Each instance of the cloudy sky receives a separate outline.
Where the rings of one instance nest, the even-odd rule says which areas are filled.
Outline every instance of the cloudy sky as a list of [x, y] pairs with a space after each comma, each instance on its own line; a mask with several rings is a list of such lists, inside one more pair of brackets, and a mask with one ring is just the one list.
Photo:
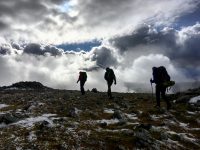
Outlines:
[[151, 67], [164, 65], [167, 69], [172, 79], [178, 82], [191, 82], [200, 80], [200, 14], [200, 0], [104, 0], [0, 0], [0, 86], [9, 85], [15, 82], [22, 81], [38, 81], [50, 87], [64, 89], [80, 89], [76, 83], [79, 71], [83, 70], [87, 71], [88, 76], [88, 80], [86, 84], [86, 89], [96, 88], [102, 91], [106, 91], [106, 84], [103, 78], [106, 66], [113, 68], [117, 78], [117, 85], [113, 87], [115, 91], [121, 91], [126, 92], [133, 85], [137, 83], [148, 83], [152, 73]]

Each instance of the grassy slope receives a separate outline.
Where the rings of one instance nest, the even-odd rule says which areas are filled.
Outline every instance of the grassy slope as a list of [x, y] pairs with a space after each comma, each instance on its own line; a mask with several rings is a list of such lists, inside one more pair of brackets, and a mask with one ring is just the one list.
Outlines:
[[[159, 148], [164, 149], [200, 149], [199, 144], [200, 134], [198, 118], [200, 118], [199, 108], [193, 107], [185, 103], [173, 104], [173, 109], [169, 112], [165, 110], [166, 104], [163, 102], [161, 103], [162, 109], [160, 110], [153, 108], [155, 104], [155, 98], [152, 99], [151, 94], [114, 93], [115, 98], [112, 100], [107, 99], [106, 93], [95, 93], [87, 92], [86, 96], [81, 96], [78, 91], [51, 90], [49, 91], [1, 91], [0, 96], [0, 104], [9, 104], [9, 107], [0, 109], [0, 112], [15, 113], [21, 109], [21, 114], [25, 118], [32, 116], [40, 116], [43, 114], [57, 114], [58, 119], [54, 120], [54, 126], [51, 127], [38, 123], [29, 128], [11, 124], [8, 126], [0, 129], [0, 149], [12, 149], [16, 147], [19, 147], [23, 149], [75, 149], [79, 148], [86, 149], [124, 149], [143, 148], [148, 147], [153, 149], [152, 143], [156, 142], [160, 143]], [[116, 110], [120, 110], [124, 114], [131, 114], [139, 118], [137, 119], [131, 119], [126, 117], [126, 121], [113, 124], [96, 123], [99, 120], [105, 119], [109, 120], [113, 119], [113, 114], [104, 112], [104, 108]], [[145, 139], [138, 138], [135, 133], [141, 132], [137, 124], [149, 124], [151, 129], [147, 130], [150, 135], [151, 141], [145, 141]], [[69, 111], [72, 107], [81, 110], [78, 116], [69, 116]], [[182, 95], [170, 95], [171, 100], [176, 99]], [[198, 140], [198, 142], [191, 142], [189, 138]], [[179, 122], [187, 124], [186, 127], [181, 126]], [[165, 143], [172, 141], [171, 146]], [[194, 114], [188, 114], [188, 111], [196, 113]], [[36, 107], [30, 108], [33, 104]], [[144, 143], [139, 142], [144, 140]], [[184, 137], [186, 133], [187, 138]], [[198, 128], [198, 130], [193, 129]], [[175, 132], [179, 134], [174, 134]]]

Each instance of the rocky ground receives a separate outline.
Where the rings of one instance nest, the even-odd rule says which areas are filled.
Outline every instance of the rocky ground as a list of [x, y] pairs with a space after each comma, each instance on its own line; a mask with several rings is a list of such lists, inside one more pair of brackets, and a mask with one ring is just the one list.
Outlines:
[[[0, 93], [0, 150], [11, 150], [15, 149], [20, 150], [66, 150], [64, 149], [75, 150], [79, 149], [82, 150], [110, 150], [114, 149], [119, 150], [146, 149], [155, 150], [166, 149], [195, 150], [200, 149], [200, 96], [200, 89], [189, 90], [187, 92], [168, 95], [173, 105], [172, 109], [167, 112], [165, 102], [161, 102], [162, 109], [154, 108], [155, 100], [151, 94], [136, 93], [113, 93], [114, 99], [108, 99], [106, 93], [100, 92], [95, 93], [88, 91], [83, 97], [79, 91], [56, 90], [48, 88], [43, 88], [36, 86], [29, 88], [23, 86], [14, 87], [10, 86], [1, 88]], [[190, 98], [197, 97], [194, 99]]]

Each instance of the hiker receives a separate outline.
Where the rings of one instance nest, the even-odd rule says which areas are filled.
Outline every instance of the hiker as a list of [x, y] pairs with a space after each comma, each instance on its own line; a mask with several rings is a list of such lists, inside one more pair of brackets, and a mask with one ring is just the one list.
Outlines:
[[106, 71], [104, 77], [104, 78], [107, 82], [108, 89], [107, 93], [110, 100], [111, 99], [113, 98], [112, 95], [111, 91], [111, 87], [113, 83], [113, 80], [115, 85], [116, 83], [116, 78], [113, 70], [108, 67], [107, 66]]
[[80, 89], [83, 96], [85, 94], [84, 85], [87, 80], [87, 76], [86, 72], [81, 72], [80, 70], [79, 75], [79, 77], [77, 81], [77, 84], [80, 80]]
[[159, 66], [161, 67], [154, 67], [152, 68], [153, 74], [153, 79], [150, 79], [151, 84], [154, 83], [157, 85], [155, 86], [156, 92], [156, 103], [157, 101], [156, 107], [160, 108], [160, 94], [161, 96], [165, 101], [167, 105], [167, 109], [168, 111], [171, 107], [171, 105], [169, 101], [166, 96], [166, 92], [167, 86], [165, 86], [165, 83], [169, 81], [170, 81], [170, 77], [167, 72], [166, 68], [163, 66]]

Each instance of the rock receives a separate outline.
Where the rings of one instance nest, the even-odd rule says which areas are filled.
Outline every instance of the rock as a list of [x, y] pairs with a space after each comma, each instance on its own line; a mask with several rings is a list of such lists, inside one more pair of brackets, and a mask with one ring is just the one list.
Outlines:
[[98, 124], [102, 127], [106, 127], [107, 125], [107, 123], [106, 122], [102, 122]]
[[150, 130], [152, 127], [152, 125], [150, 124], [141, 124], [136, 127], [137, 128], [141, 128], [146, 130]]
[[127, 120], [125, 119], [120, 119], [118, 123], [116, 124], [121, 125], [123, 125], [127, 123]]
[[176, 100], [176, 103], [188, 103], [191, 97], [192, 96], [185, 95], [180, 97]]
[[9, 124], [14, 123], [20, 120], [20, 118], [18, 118], [11, 114], [2, 114], [4, 115], [0, 116], [0, 123], [2, 123]]
[[74, 108], [70, 108], [68, 115], [68, 117], [73, 117], [74, 118], [78, 117], [79, 113], [79, 110], [77, 108], [73, 107]]
[[116, 118], [120, 120], [126, 120], [126, 118], [124, 114], [119, 110], [115, 110], [113, 114], [113, 118]]
[[125, 146], [121, 145], [118, 145], [116, 149], [117, 150], [126, 150]]
[[91, 92], [96, 93], [98, 93], [98, 90], [95, 88], [94, 87], [91, 91]]

